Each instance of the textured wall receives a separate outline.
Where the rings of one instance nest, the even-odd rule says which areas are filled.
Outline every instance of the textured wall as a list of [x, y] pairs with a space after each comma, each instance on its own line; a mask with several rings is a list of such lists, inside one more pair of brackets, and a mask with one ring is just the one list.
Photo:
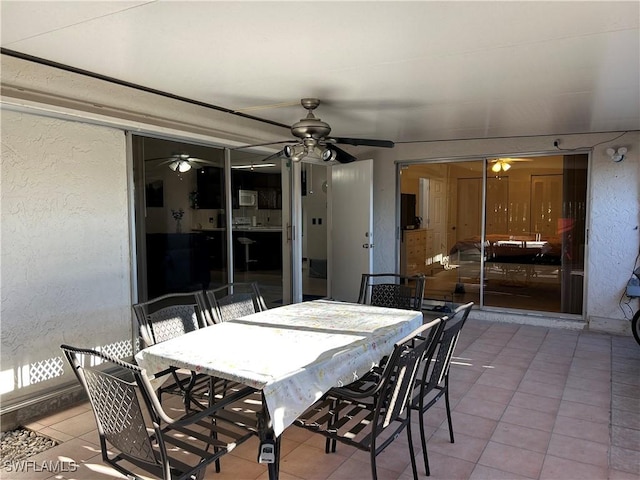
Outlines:
[[[397, 264], [395, 243], [396, 173], [396, 161], [414, 161], [434, 159], [479, 158], [486, 156], [518, 156], [529, 152], [557, 154], [552, 142], [559, 137], [561, 149], [593, 147], [590, 169], [589, 215], [587, 221], [589, 232], [588, 258], [585, 272], [586, 292], [586, 320], [612, 331], [628, 331], [628, 323], [620, 306], [620, 302], [640, 247], [640, 132], [632, 132], [622, 135], [614, 132], [597, 134], [438, 142], [398, 145], [391, 150], [365, 152], [361, 155], [374, 157], [374, 232], [375, 238], [374, 271], [395, 271]], [[623, 162], [615, 163], [604, 153], [607, 147], [626, 146], [630, 149]], [[638, 299], [631, 300], [631, 308], [638, 310]]]
[[1, 228], [1, 365], [0, 388], [2, 404], [74, 380], [58, 346], [63, 343], [87, 347], [129, 344], [131, 336], [129, 230], [125, 136], [118, 130], [2, 110], [2, 157], [0, 182], [2, 223]]

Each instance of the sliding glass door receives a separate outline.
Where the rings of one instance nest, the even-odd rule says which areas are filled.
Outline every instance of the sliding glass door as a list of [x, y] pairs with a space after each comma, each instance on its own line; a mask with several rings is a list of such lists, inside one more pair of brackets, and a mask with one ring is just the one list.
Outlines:
[[588, 155], [582, 154], [567, 156], [545, 156], [521, 158], [490, 158], [452, 162], [411, 164], [402, 166], [400, 172], [401, 198], [401, 214], [400, 272], [407, 274], [423, 274], [427, 276], [425, 301], [438, 309], [469, 301], [492, 307], [575, 314], [582, 314], [582, 298], [585, 249], [586, 188]]
[[257, 282], [268, 304], [273, 306], [283, 304], [283, 249], [283, 210], [288, 215], [288, 209], [283, 209], [283, 185], [280, 159], [268, 164], [261, 161], [265, 156], [169, 140], [132, 135], [131, 141], [134, 165], [138, 299], [142, 301], [168, 293], [214, 288], [229, 282]]

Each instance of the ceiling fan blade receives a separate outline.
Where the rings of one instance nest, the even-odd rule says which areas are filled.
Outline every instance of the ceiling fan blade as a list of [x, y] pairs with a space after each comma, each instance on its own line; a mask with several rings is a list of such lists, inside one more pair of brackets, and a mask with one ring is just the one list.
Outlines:
[[327, 148], [334, 150], [336, 154], [335, 160], [341, 163], [350, 163], [357, 160], [357, 158], [353, 156], [344, 150], [340, 148], [335, 145], [327, 146]]
[[339, 144], [345, 144], [355, 146], [367, 146], [387, 148], [393, 148], [395, 145], [393, 141], [388, 140], [366, 139], [351, 138], [341, 137], [331, 137], [327, 140], [332, 140]]
[[264, 146], [274, 145], [286, 143], [298, 143], [298, 140], [288, 139], [284, 140], [264, 143], [247, 145], [240, 146], [231, 148], [230, 150], [239, 150], [249, 148]]

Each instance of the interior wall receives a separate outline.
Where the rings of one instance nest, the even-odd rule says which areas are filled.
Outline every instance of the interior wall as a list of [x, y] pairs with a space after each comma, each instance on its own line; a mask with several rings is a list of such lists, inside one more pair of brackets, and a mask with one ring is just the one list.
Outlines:
[[131, 260], [130, 255], [127, 176], [125, 134], [120, 130], [4, 110], [1, 117], [2, 147], [0, 186], [2, 219], [1, 272], [1, 352], [0, 393], [3, 406], [70, 381], [74, 378], [59, 347], [62, 343], [87, 347], [100, 347], [108, 351], [131, 354]]
[[[629, 322], [619, 304], [640, 248], [640, 133], [636, 131], [559, 136], [539, 136], [499, 139], [435, 142], [397, 145], [394, 149], [363, 152], [374, 159], [374, 234], [376, 238], [376, 247], [374, 251], [374, 271], [395, 271], [398, 264], [396, 241], [396, 161], [409, 161], [507, 156], [546, 153], [555, 155], [553, 141], [559, 139], [563, 149], [573, 154], [572, 149], [592, 149], [589, 184], [588, 239], [588, 254], [585, 275], [585, 318], [593, 327], [622, 332], [629, 332]], [[628, 146], [629, 151], [624, 161], [614, 163], [605, 152], [608, 147]], [[629, 302], [634, 311], [638, 309], [638, 298]], [[517, 322], [517, 316], [510, 313], [506, 317]]]

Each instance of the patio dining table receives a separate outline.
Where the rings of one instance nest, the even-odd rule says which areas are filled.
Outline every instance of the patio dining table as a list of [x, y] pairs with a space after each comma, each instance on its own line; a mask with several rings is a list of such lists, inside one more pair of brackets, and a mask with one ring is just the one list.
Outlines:
[[421, 325], [423, 321], [422, 312], [324, 300], [318, 300], [283, 306], [203, 328], [141, 350], [135, 355], [139, 365], [152, 374], [170, 367], [182, 368], [238, 382], [258, 390], [262, 393], [263, 405], [260, 437], [263, 445], [271, 445], [274, 453], [273, 463], [269, 462], [269, 479], [278, 478], [279, 452], [279, 435], [301, 414], [332, 387], [344, 385], [355, 381], [377, 364], [382, 357], [391, 353], [395, 342], [403, 338]]

